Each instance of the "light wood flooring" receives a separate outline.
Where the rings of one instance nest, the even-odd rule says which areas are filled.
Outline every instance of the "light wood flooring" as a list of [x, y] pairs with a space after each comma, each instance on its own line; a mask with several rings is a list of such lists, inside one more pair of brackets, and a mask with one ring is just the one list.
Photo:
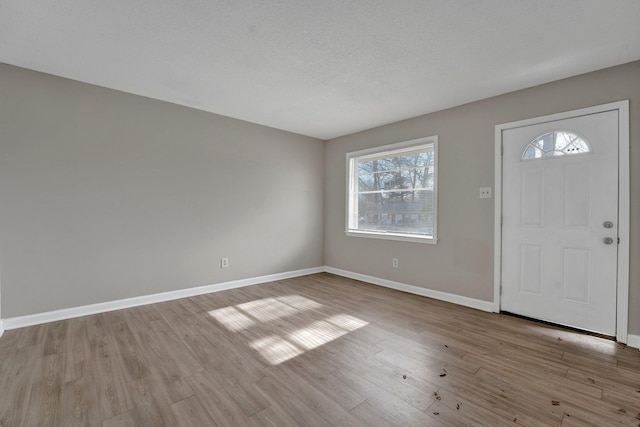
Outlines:
[[324, 273], [287, 280], [9, 331], [0, 340], [0, 426], [290, 426], [465, 426], [640, 425], [640, 352], [611, 341], [508, 316], [481, 312]]

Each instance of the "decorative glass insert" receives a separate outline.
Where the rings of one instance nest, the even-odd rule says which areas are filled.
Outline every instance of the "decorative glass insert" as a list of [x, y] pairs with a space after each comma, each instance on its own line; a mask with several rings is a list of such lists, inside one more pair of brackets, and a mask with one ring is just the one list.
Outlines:
[[574, 133], [566, 131], [555, 131], [541, 135], [528, 144], [522, 156], [523, 160], [546, 158], [568, 155], [588, 153], [591, 152], [588, 142], [578, 135]]

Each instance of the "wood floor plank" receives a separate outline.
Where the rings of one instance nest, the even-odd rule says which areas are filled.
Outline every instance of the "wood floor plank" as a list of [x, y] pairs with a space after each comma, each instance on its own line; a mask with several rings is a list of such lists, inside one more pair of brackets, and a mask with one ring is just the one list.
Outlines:
[[36, 380], [39, 368], [40, 351], [28, 345], [27, 347], [15, 348], [0, 360], [0, 390], [3, 390], [0, 394], [0, 426], [8, 426], [19, 425], [25, 419], [28, 409], [27, 402], [34, 384]]
[[311, 385], [339, 405], [345, 410], [349, 411], [364, 401], [365, 399], [358, 391], [351, 388], [331, 375], [322, 372], [322, 370], [317, 370], [314, 365], [309, 363], [305, 360], [301, 360], [295, 359], [286, 364], [286, 368], [297, 378]]
[[567, 378], [578, 382], [600, 388], [604, 392], [605, 390], [612, 391], [619, 391], [624, 394], [632, 396], [637, 392], [640, 400], [640, 392], [636, 391], [640, 389], [640, 383], [637, 387], [631, 385], [620, 383], [613, 379], [609, 379], [600, 372], [583, 370], [578, 367], [574, 368], [572, 365], [569, 369], [566, 375]]
[[89, 375], [91, 352], [87, 329], [87, 324], [85, 318], [78, 318], [69, 320], [64, 350], [65, 354], [64, 361], [64, 381], [70, 381], [82, 378]]
[[91, 426], [100, 425], [102, 419], [100, 415], [97, 400], [95, 385], [95, 379], [91, 376], [84, 376], [64, 383], [62, 390], [62, 405], [59, 418], [60, 422], [59, 425], [74, 427]]
[[483, 370], [493, 372], [499, 374], [510, 375], [522, 382], [526, 382], [531, 385], [541, 387], [568, 395], [572, 395], [577, 397], [584, 396], [595, 397], [593, 398], [602, 399], [602, 388], [592, 384], [579, 382], [567, 377], [568, 365], [554, 374], [554, 370], [534, 365], [505, 357], [485, 355], [480, 355], [470, 354], [464, 357], [481, 366]]
[[[404, 400], [400, 397], [394, 394], [398, 390], [389, 391], [382, 385], [375, 384], [369, 381], [372, 377], [364, 378], [358, 373], [353, 373], [346, 369], [341, 369], [331, 374], [351, 387], [360, 390], [369, 402], [374, 405], [380, 410], [392, 418], [398, 420], [404, 425], [412, 426], [415, 425], [436, 425], [440, 422]], [[432, 397], [426, 395], [426, 390], [424, 398], [418, 397], [414, 402], [414, 397], [410, 396], [409, 400], [413, 403], [418, 402], [417, 406], [421, 405], [424, 399], [429, 399], [429, 406], [432, 402]]]
[[159, 405], [167, 406], [194, 395], [195, 393], [188, 380], [189, 377], [173, 377], [169, 383], [163, 378], [157, 375], [151, 375], [143, 379], [145, 382], [152, 395]]
[[629, 414], [633, 416], [638, 422], [640, 425], [640, 397], [637, 392], [636, 395], [610, 390], [605, 390], [603, 393], [603, 400], [618, 407], [618, 410], [623, 409]]
[[198, 399], [196, 395], [190, 397], [170, 405], [170, 408], [176, 420], [179, 420], [181, 425], [190, 426], [217, 426], [218, 424], [210, 417], [200, 401]]
[[143, 378], [149, 375], [150, 364], [137, 339], [127, 322], [124, 315], [118, 318], [109, 325], [111, 332], [110, 336], [114, 338], [113, 342], [114, 346], [118, 349], [117, 353], [126, 374], [128, 381], [134, 381], [138, 379]]
[[0, 348], [0, 364], [5, 359], [11, 356], [16, 349], [20, 348], [18, 344], [22, 331], [28, 328], [23, 328], [21, 329], [17, 329], [5, 331], [2, 337]]
[[[251, 396], [250, 402], [240, 402], [229, 394], [225, 388], [221, 386], [220, 381], [215, 374], [205, 370], [189, 378], [188, 381], [211, 418], [215, 420], [218, 424], [226, 426], [243, 426], [247, 424], [249, 417], [272, 405], [261, 395], [256, 400], [255, 395]], [[262, 400], [267, 403], [261, 404]]]
[[67, 330], [72, 321], [58, 321], [44, 325], [46, 328], [43, 347], [43, 356], [46, 356], [63, 352], [65, 348]]
[[173, 331], [159, 331], [150, 330], [138, 333], [137, 338], [140, 344], [141, 351], [145, 354], [148, 361], [150, 372], [164, 378], [166, 382], [170, 382], [175, 378], [189, 376], [201, 371], [203, 368], [191, 351], [179, 338]]
[[275, 427], [293, 427], [302, 426], [283, 409], [278, 406], [272, 405], [250, 417], [251, 423], [255, 426], [268, 427], [266, 426]]
[[462, 383], [453, 380], [449, 385], [456, 393], [465, 396], [463, 389], [470, 385], [476, 389], [472, 394], [476, 395], [480, 392], [486, 392], [496, 404], [497, 411], [510, 413], [514, 411], [522, 417], [528, 417], [538, 420], [541, 425], [555, 425], [561, 422], [565, 410], [559, 405], [562, 401], [559, 394], [549, 390], [533, 388], [529, 383], [519, 381], [518, 377], [486, 370], [482, 367], [472, 378]]
[[95, 383], [97, 399], [101, 415], [103, 419], [111, 418], [133, 409], [135, 405], [132, 399], [130, 390], [127, 386], [127, 380], [123, 368], [118, 362], [119, 357], [117, 351], [105, 336], [94, 339], [91, 344], [92, 362], [92, 373], [96, 381]]
[[548, 406], [551, 401], [543, 400], [532, 403], [528, 390], [521, 390], [519, 386], [514, 387], [507, 383], [479, 377], [475, 374], [471, 376], [461, 376], [451, 375], [441, 378], [440, 387], [435, 394], [436, 400], [447, 393], [453, 393], [456, 397], [490, 411], [497, 418], [515, 419], [514, 423], [529, 426], [542, 426], [556, 425], [560, 418], [558, 414], [549, 414], [543, 411], [536, 412], [541, 405]]
[[351, 412], [355, 417], [363, 422], [367, 425], [372, 426], [388, 427], [395, 426], [402, 426], [404, 425], [402, 421], [387, 413], [378, 408], [375, 404], [371, 404], [367, 399], [351, 410]]
[[592, 398], [574, 391], [567, 387], [558, 387], [553, 384], [546, 384], [542, 381], [527, 381], [521, 374], [495, 373], [490, 373], [483, 368], [477, 375], [484, 375], [495, 378], [500, 375], [500, 380], [521, 387], [517, 390], [512, 390], [508, 393], [517, 395], [522, 389], [521, 385], [526, 383], [529, 402], [534, 403], [531, 413], [538, 415], [543, 412], [561, 418], [567, 413], [573, 416], [581, 414], [588, 414], [588, 419], [599, 420], [601, 425], [624, 425], [632, 421], [630, 414], [618, 411], [622, 406], [597, 398]]
[[229, 397], [234, 404], [247, 418], [271, 405], [269, 401], [263, 394], [258, 391], [250, 378], [245, 378], [241, 371], [224, 371], [220, 372], [206, 370], [195, 376], [201, 388], [206, 384], [209, 384], [209, 389], [214, 386], [225, 391], [225, 395]]
[[63, 364], [62, 355], [54, 353], [38, 359], [37, 370], [26, 405], [28, 409], [26, 412], [25, 425], [50, 426], [55, 426], [60, 425], [60, 419], [62, 418], [61, 409], [63, 403], [62, 398], [63, 376]]
[[137, 427], [136, 422], [133, 415], [133, 411], [128, 411], [118, 415], [102, 421], [102, 427]]
[[625, 367], [621, 367], [614, 363], [603, 363], [590, 357], [592, 351], [581, 354], [571, 353], [568, 352], [563, 355], [563, 359], [572, 367], [580, 367], [582, 370], [596, 373], [609, 379], [631, 387], [640, 386], [640, 369], [634, 366], [629, 368]]
[[[440, 420], [447, 425], [471, 426], [476, 425], [489, 425], [497, 427], [506, 426], [512, 426], [518, 422], [517, 415], [511, 417], [507, 417], [502, 414], [498, 414], [494, 411], [486, 406], [464, 398], [444, 388], [440, 388], [437, 392], [437, 397], [426, 411], [433, 413], [437, 412]], [[521, 419], [521, 423], [526, 420]]]
[[487, 313], [323, 273], [8, 331], [0, 339], [0, 426], [64, 425], [143, 426], [188, 426], [192, 425], [251, 426], [459, 426], [541, 426], [640, 425], [640, 351], [605, 339], [506, 315]]
[[410, 375], [403, 374], [393, 367], [372, 359], [362, 359], [354, 363], [348, 365], [332, 373], [335, 377], [344, 378], [357, 377], [399, 399], [416, 409], [423, 411], [430, 406], [433, 400], [432, 391], [437, 389], [437, 386], [421, 379], [417, 379]]
[[159, 396], [163, 394], [160, 388], [156, 386], [159, 385], [147, 377], [131, 382], [129, 386], [133, 398], [135, 402], [135, 408], [130, 413], [134, 421], [137, 426], [179, 426], [180, 424], [175, 418], [173, 413], [170, 409], [170, 404], [176, 403]]
[[299, 425], [330, 426], [330, 423], [313, 410], [312, 403], [303, 401], [300, 397], [290, 392], [282, 382], [273, 377], [268, 376], [255, 383], [256, 387], [263, 392], [266, 398], [269, 399], [273, 406], [277, 407], [285, 412]]
[[286, 388], [290, 393], [303, 401], [309, 406], [325, 420], [331, 424], [335, 425], [339, 420], [348, 416], [348, 410], [345, 409], [329, 396], [324, 393], [317, 388], [314, 383], [306, 380], [297, 373], [295, 369], [288, 368], [288, 364], [283, 364], [270, 370], [270, 375]]
[[95, 343], [99, 339], [104, 338], [109, 332], [108, 328], [109, 316], [108, 318], [109, 313], [101, 313], [93, 315], [84, 317], [85, 323], [86, 321], [88, 339], [90, 343]]
[[259, 360], [247, 345], [241, 345], [236, 341], [230, 339], [222, 334], [218, 334], [215, 330], [193, 336], [185, 337], [184, 341], [191, 350], [203, 368], [225, 370], [231, 370], [237, 372], [242, 372], [244, 376], [248, 378], [252, 381], [256, 381], [266, 375], [264, 370], [267, 366]]
[[482, 366], [472, 360], [455, 357], [446, 357], [446, 355], [433, 355], [426, 351], [421, 356], [419, 351], [415, 351], [412, 349], [395, 348], [386, 348], [375, 354], [376, 359], [381, 360], [401, 368], [422, 372], [427, 376], [430, 371], [432, 380], [444, 371], [451, 372], [459, 371], [469, 375], [474, 374]]
[[[44, 337], [48, 329], [48, 324], [43, 324], [30, 327], [22, 328], [18, 331], [19, 335], [17, 344], [17, 348], [27, 347], [36, 348], [42, 348], [44, 341]], [[4, 335], [2, 338], [4, 342]]]

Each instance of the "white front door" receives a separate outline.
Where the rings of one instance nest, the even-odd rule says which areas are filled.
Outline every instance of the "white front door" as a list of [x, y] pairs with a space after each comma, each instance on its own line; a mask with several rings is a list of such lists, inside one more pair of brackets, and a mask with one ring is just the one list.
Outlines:
[[503, 130], [502, 221], [502, 271], [501, 310], [611, 336], [616, 336], [618, 226], [618, 109], [583, 116]]

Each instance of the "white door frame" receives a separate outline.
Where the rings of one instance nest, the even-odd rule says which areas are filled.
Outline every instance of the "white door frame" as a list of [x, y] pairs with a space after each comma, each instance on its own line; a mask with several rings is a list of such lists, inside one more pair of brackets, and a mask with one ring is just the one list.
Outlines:
[[501, 305], [502, 241], [502, 154], [503, 132], [510, 129], [609, 111], [617, 110], [619, 119], [618, 127], [619, 131], [619, 162], [618, 233], [620, 240], [618, 247], [616, 339], [620, 342], [627, 343], [628, 337], [629, 263], [630, 178], [629, 165], [629, 101], [625, 100], [561, 113], [501, 124], [495, 126], [495, 193], [494, 242], [494, 295], [493, 312], [500, 312]]

